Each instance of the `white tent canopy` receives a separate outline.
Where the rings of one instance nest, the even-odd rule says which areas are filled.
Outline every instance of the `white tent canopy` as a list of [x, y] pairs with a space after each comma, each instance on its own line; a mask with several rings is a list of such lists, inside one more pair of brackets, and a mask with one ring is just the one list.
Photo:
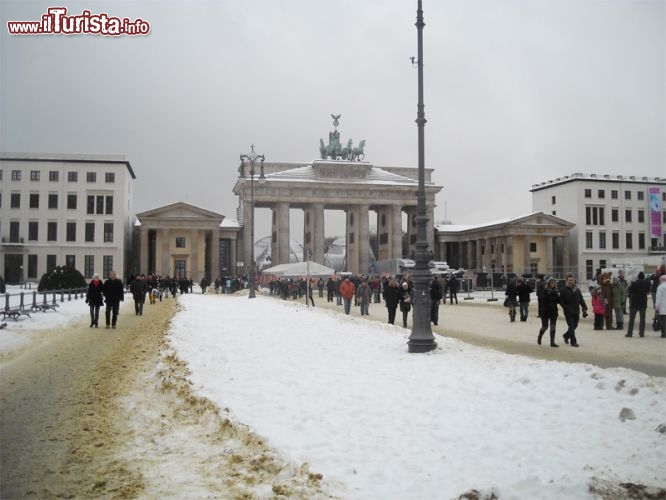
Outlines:
[[312, 261], [308, 261], [302, 262], [280, 264], [267, 269], [263, 269], [261, 273], [285, 276], [302, 276], [306, 275], [315, 276], [326, 276], [334, 274], [335, 270]]

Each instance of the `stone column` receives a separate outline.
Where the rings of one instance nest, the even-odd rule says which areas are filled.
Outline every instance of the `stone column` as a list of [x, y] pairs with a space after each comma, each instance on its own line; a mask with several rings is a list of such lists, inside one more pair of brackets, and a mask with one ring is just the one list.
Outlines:
[[390, 259], [398, 259], [403, 257], [402, 246], [402, 207], [398, 206], [392, 206], [392, 213], [390, 221]]
[[369, 271], [369, 255], [370, 251], [369, 234], [369, 209], [368, 205], [361, 205], [358, 207], [359, 219], [359, 240], [358, 244], [359, 258], [359, 272], [366, 275]]
[[310, 259], [322, 265], [324, 261], [325, 245], [325, 220], [324, 207], [323, 203], [312, 203], [311, 220], [313, 232], [312, 237], [311, 246], [313, 253]]
[[211, 231], [210, 244], [210, 255], [211, 259], [210, 270], [211, 274], [209, 278], [212, 282], [221, 275], [220, 267], [220, 237], [219, 230], [217, 228]]
[[549, 237], [545, 237], [546, 251], [546, 273], [554, 275], [553, 251], [553, 237], [547, 236]]
[[477, 239], [476, 242], [476, 257], [475, 266], [478, 272], [482, 272], [483, 270], [483, 259], [484, 257], [482, 253], [483, 240], [481, 239]]
[[280, 202], [275, 205], [276, 222], [275, 226], [277, 248], [273, 247], [272, 265], [276, 265], [285, 263], [289, 263], [290, 251], [290, 234], [289, 203], [285, 202]]
[[140, 227], [140, 267], [139, 272], [146, 273], [150, 271], [148, 268], [150, 246], [149, 243], [149, 227]]
[[530, 254], [530, 237], [529, 235], [525, 235], [524, 237], [523, 235], [524, 251], [524, 264], [525, 272], [528, 273], [530, 272], [530, 261], [531, 263]]
[[359, 261], [359, 243], [360, 239], [359, 228], [359, 210], [357, 205], [352, 205], [346, 211], [346, 270], [353, 273], [358, 273], [360, 268]]
[[376, 257], [377, 260], [386, 260], [391, 259], [391, 246], [392, 210], [390, 206], [383, 206], [376, 209], [377, 218], [376, 222], [378, 245], [378, 251]]
[[229, 250], [229, 255], [230, 265], [228, 271], [227, 271], [229, 275], [238, 275], [237, 260], [238, 253], [237, 249], [238, 243], [238, 239], [230, 239]]
[[[162, 229], [159, 234], [160, 234], [160, 243], [161, 248], [159, 251], [159, 259], [161, 270], [161, 274], [165, 275], [170, 273], [170, 229]], [[156, 268], [158, 267], [157, 261], [158, 263], [157, 256], [158, 252], [156, 248], [156, 256], [155, 260]], [[157, 243], [156, 246], [157, 249]]]
[[570, 253], [569, 240], [568, 236], [562, 236], [562, 256], [563, 262], [562, 262], [565, 272], [571, 272], [570, 265], [571, 267], [570, 258]]
[[516, 272], [516, 274], [519, 274], [517, 269], [515, 265], [513, 251], [513, 236], [509, 236], [504, 238], [505, 244], [506, 268], [507, 272]]
[[190, 269], [190, 276], [194, 282], [200, 281], [199, 264], [199, 235], [200, 231], [197, 229], [190, 229], [190, 237], [191, 241], [190, 246], [191, 250], [190, 255], [191, 264]]

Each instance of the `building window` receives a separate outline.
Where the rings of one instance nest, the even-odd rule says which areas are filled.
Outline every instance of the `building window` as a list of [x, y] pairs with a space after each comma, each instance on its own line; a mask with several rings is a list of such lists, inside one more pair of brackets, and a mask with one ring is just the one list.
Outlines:
[[530, 242], [529, 245], [529, 249], [530, 253], [536, 253], [537, 251], [537, 243], [535, 242]]
[[86, 222], [85, 225], [85, 242], [94, 242], [95, 224], [94, 222]]
[[113, 256], [111, 255], [104, 255], [103, 258], [103, 267], [102, 276], [106, 278], [108, 278], [110, 274], [113, 269]]
[[37, 241], [38, 239], [38, 222], [36, 221], [29, 221], [28, 226], [28, 240], [31, 241]]
[[662, 214], [662, 223], [665, 224], [666, 224], [666, 211], [663, 211]]
[[86, 180], [88, 183], [92, 183], [96, 182], [96, 172], [87, 172], [86, 175]]
[[612, 249], [617, 250], [615, 249], [619, 249], [619, 233], [617, 232], [613, 232], [612, 235]]
[[584, 194], [585, 198], [591, 198], [592, 196], [592, 190], [590, 189], [585, 189]]
[[611, 220], [616, 223], [619, 222], [619, 210], [614, 208], [611, 212]]
[[67, 208], [73, 210], [77, 209], [77, 195], [75, 194], [68, 194], [67, 197]]
[[186, 260], [182, 259], [175, 259], [174, 263], [175, 269], [175, 276], [178, 278], [185, 278], [186, 276]]
[[599, 233], [599, 249], [606, 249], [606, 233], [602, 231], [602, 232]]
[[103, 242], [108, 243], [113, 242], [113, 223], [104, 223], [104, 237]]
[[57, 209], [58, 207], [58, 194], [57, 194], [52, 193], [48, 195], [48, 208], [51, 209]]
[[556, 204], [556, 197], [554, 194], [551, 198], [551, 204], [554, 205]]
[[108, 183], [115, 183], [115, 173], [113, 172], [108, 172], [106, 173], [105, 174], [105, 182]]
[[11, 193], [10, 198], [10, 207], [13, 208], [20, 208], [20, 193]]
[[59, 172], [57, 171], [49, 171], [49, 181], [53, 182], [57, 182], [59, 179]]
[[638, 249], [643, 250], [645, 249], [646, 241], [645, 237], [645, 233], [641, 232], [639, 232], [638, 235]]
[[631, 200], [631, 191], [626, 190], [624, 193], [625, 200]]
[[637, 213], [637, 222], [640, 223], [644, 223], [645, 221], [645, 215], [644, 210], [638, 210]]
[[594, 271], [593, 260], [586, 260], [585, 269], [586, 267], [586, 280], [591, 281], [594, 277]]
[[56, 267], [56, 255], [47, 255], [46, 258], [46, 272], [49, 273]]
[[20, 226], [18, 221], [10, 221], [10, 243], [19, 243], [19, 240]]
[[70, 171], [69, 173], [68, 171], [68, 182], [77, 182], [78, 180], [78, 172], [74, 171]]
[[28, 274], [27, 278], [37, 278], [37, 255], [31, 254], [29, 255], [28, 256], [28, 269], [27, 274]]
[[87, 214], [94, 214], [95, 202], [95, 197], [91, 195], [87, 195]]
[[92, 277], [94, 273], [94, 255], [85, 255], [84, 258], [84, 277], [87, 279], [93, 278]]
[[631, 209], [626, 209], [625, 212], [625, 222], [627, 223], [631, 223], [632, 221], [632, 213]]
[[604, 199], [605, 197], [605, 191], [603, 190], [598, 190], [598, 198], [600, 199]]
[[76, 262], [75, 255], [66, 255], [65, 258], [65, 265], [69, 267], [76, 268]]
[[603, 259], [599, 261], [599, 268], [604, 269], [607, 267], [607, 263], [605, 259]]
[[618, 199], [618, 191], [616, 190], [611, 190], [611, 199]]
[[37, 193], [31, 193], [29, 199], [29, 204], [30, 208], [34, 208], [35, 209], [39, 208], [39, 194]]
[[586, 206], [586, 225], [605, 225], [604, 207], [598, 206]]
[[631, 232], [627, 232], [625, 235], [626, 239], [625, 249], [629, 250], [633, 249], [633, 236]]
[[33, 181], [39, 181], [40, 179], [40, 171], [36, 170], [32, 170], [30, 173], [30, 180]]
[[76, 222], [67, 222], [66, 225], [66, 241], [69, 242], [75, 242], [76, 240]]
[[593, 247], [593, 233], [591, 232], [586, 232], [586, 249], [592, 249]]
[[11, 180], [14, 181], [20, 181], [21, 179], [21, 170], [12, 170], [11, 173]]
[[96, 196], [96, 214], [103, 214], [104, 212], [104, 196]]
[[106, 207], [105, 214], [108, 215], [112, 215], [113, 213], [113, 196], [106, 196], [105, 199], [106, 203]]
[[47, 225], [47, 241], [57, 241], [57, 222], [48, 222]]
[[185, 248], [186, 246], [186, 241], [185, 237], [179, 237], [176, 237], [176, 248]]
[[637, 200], [644, 200], [644, 192], [642, 191], [638, 191], [637, 194]]

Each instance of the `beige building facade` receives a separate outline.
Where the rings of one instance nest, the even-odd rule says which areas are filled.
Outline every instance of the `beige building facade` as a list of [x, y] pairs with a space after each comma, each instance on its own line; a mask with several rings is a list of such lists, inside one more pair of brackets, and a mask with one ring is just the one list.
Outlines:
[[228, 220], [222, 215], [182, 202], [172, 204], [137, 214], [136, 230], [139, 244], [137, 249], [138, 257], [134, 272], [182, 278], [191, 278], [198, 283], [205, 276], [210, 282], [219, 277], [236, 274], [238, 225], [235, 221]]
[[513, 273], [520, 275], [550, 274], [558, 276], [564, 273], [570, 268], [569, 233], [574, 224], [553, 215], [537, 212], [523, 216], [475, 225], [439, 225], [436, 229], [436, 260], [446, 261], [451, 268], [462, 268], [476, 272]]

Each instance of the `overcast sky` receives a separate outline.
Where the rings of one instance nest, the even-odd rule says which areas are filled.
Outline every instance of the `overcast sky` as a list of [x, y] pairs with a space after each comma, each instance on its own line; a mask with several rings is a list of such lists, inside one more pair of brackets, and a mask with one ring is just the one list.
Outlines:
[[[239, 154], [248, 152], [251, 143], [272, 162], [308, 162], [318, 157], [318, 143], [332, 128], [331, 113], [342, 114], [339, 127], [342, 141], [366, 139], [366, 160], [376, 165], [417, 166], [417, 72], [408, 58], [416, 54], [415, 0], [269, 0], [168, 2], [146, 1], [72, 1], [58, 3], [78, 15], [83, 10], [150, 22], [151, 32], [148, 36], [112, 37], [89, 35], [9, 36], [6, 21], [40, 19], [52, 2], [1, 0], [0, 73], [1, 150], [7, 152], [126, 153], [136, 173], [136, 207], [139, 212], [182, 200], [235, 218], [237, 200], [231, 190], [236, 179]], [[445, 187], [437, 198], [436, 219], [465, 224], [519, 215], [531, 211], [531, 184], [576, 172], [666, 176], [666, 1], [657, 0], [424, 0], [424, 30], [426, 167], [435, 169], [434, 180]]]

